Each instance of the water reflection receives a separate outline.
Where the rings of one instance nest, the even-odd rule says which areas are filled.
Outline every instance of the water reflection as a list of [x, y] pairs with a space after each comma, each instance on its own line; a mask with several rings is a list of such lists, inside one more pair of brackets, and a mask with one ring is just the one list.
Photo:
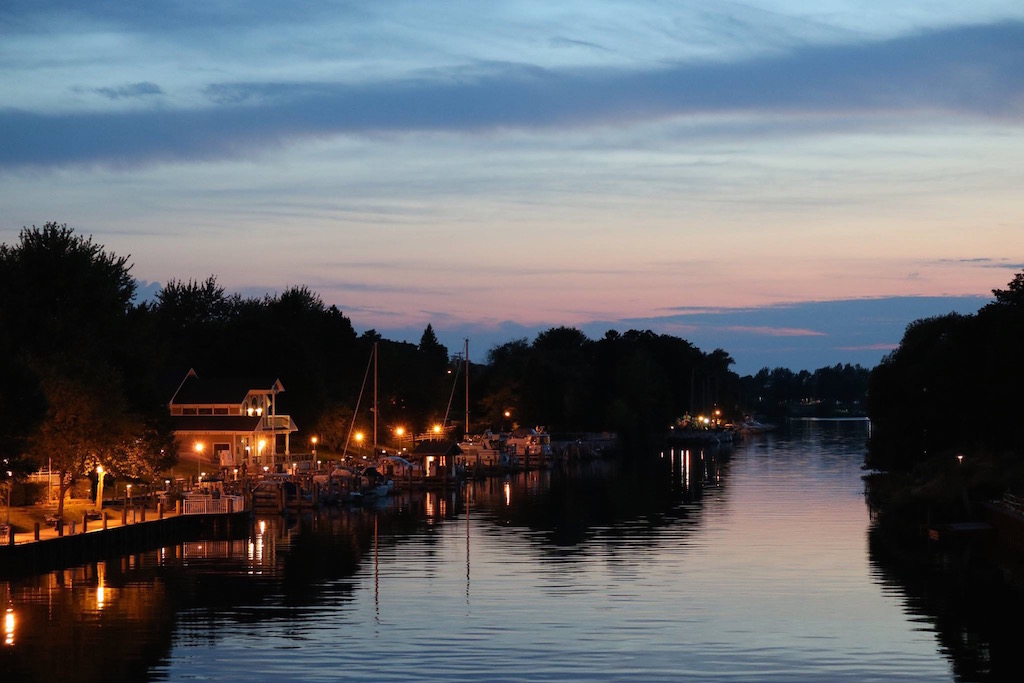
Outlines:
[[940, 553], [934, 548], [928, 548], [925, 541], [915, 544], [893, 540], [888, 531], [877, 524], [872, 525], [870, 536], [870, 561], [878, 582], [902, 600], [908, 612], [935, 628], [942, 652], [951, 660], [957, 681], [1017, 681], [1024, 670], [1024, 650], [1019, 646], [1024, 638], [1024, 621], [1019, 617], [1024, 611], [1024, 599], [1006, 583], [1006, 577], [1000, 569], [980, 556], [976, 547], [966, 555]]
[[950, 680], [950, 665], [936, 649], [941, 645], [963, 681], [998, 668], [960, 664], [964, 652], [999, 658], [1003, 641], [988, 632], [984, 648], [954, 646], [973, 623], [947, 619], [928, 601], [864, 546], [868, 522], [860, 481], [865, 432], [863, 426], [797, 425], [792, 430], [750, 441], [731, 451], [669, 449], [620, 467], [605, 462], [473, 482], [462, 489], [418, 492], [379, 501], [362, 509], [257, 519], [245, 538], [196, 541], [93, 565], [1, 583], [9, 615], [0, 660], [5, 680], [118, 680], [203, 678], [259, 680], [421, 680], [641, 680], [774, 681]]

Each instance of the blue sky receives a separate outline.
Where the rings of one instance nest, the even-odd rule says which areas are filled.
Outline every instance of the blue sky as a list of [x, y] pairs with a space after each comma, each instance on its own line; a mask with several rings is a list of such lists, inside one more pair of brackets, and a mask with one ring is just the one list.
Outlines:
[[63, 221], [131, 259], [142, 282], [215, 275], [227, 289], [256, 295], [306, 283], [350, 316], [357, 327], [415, 339], [429, 321], [452, 349], [467, 335], [480, 358], [490, 345], [555, 325], [575, 325], [598, 337], [607, 328], [647, 327], [731, 352], [741, 373], [776, 365], [798, 368], [837, 362], [876, 363], [915, 317], [975, 309], [1024, 266], [1024, 164], [1024, 5], [1018, 2], [660, 2], [324, 2], [90, 3], [6, 0], [0, 13], [0, 241], [12, 242], [21, 226]]

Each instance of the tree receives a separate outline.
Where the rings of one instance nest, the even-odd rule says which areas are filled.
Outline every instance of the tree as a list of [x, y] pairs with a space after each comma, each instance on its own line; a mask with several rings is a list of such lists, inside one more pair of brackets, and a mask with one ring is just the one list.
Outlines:
[[43, 226], [22, 229], [17, 245], [0, 245], [0, 352], [9, 371], [0, 385], [0, 423], [14, 419], [20, 427], [0, 440], [0, 447], [17, 448], [31, 456], [36, 466], [50, 461], [59, 473], [60, 496], [58, 514], [62, 514], [64, 498], [76, 479], [89, 472], [102, 457], [105, 466], [118, 469], [116, 444], [146, 438], [141, 415], [127, 402], [124, 377], [138, 368], [138, 341], [132, 327], [135, 284], [127, 258], [109, 252], [90, 237], [77, 236], [66, 224], [48, 223]]
[[1016, 274], [1005, 290], [997, 289], [992, 290], [995, 300], [990, 306], [1012, 306], [1024, 308], [1024, 271]]
[[62, 518], [65, 497], [77, 479], [107, 461], [115, 444], [126, 437], [123, 420], [124, 411], [118, 397], [109, 391], [96, 392], [106, 386], [94, 378], [71, 378], [54, 373], [44, 379], [42, 383], [47, 404], [46, 414], [38, 430], [31, 439], [30, 450], [38, 462], [49, 462], [52, 469], [57, 470], [59, 487], [57, 516]]

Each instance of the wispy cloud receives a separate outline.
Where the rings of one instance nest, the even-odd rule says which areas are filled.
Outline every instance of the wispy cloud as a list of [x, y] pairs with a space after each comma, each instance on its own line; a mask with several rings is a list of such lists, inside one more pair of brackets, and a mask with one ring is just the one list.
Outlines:
[[[228, 82], [209, 84], [210, 106], [187, 109], [46, 114], [16, 109], [0, 110], [0, 166], [12, 167], [80, 163], [136, 164], [163, 160], [238, 157], [297, 140], [324, 135], [422, 131], [469, 133], [515, 128], [545, 130], [628, 124], [680, 116], [732, 112], [829, 117], [837, 130], [862, 117], [939, 113], [1024, 123], [1024, 23], [1006, 23], [946, 30], [883, 41], [834, 46], [809, 46], [781, 55], [733, 63], [679, 64], [648, 70], [600, 69], [550, 70], [522, 64], [489, 64], [470, 75], [460, 73], [366, 83], [329, 83]], [[112, 88], [108, 96], [120, 96], [120, 90]]]
[[872, 344], [849, 346], [842, 346], [834, 347], [838, 350], [843, 351], [851, 351], [855, 352], [860, 351], [891, 351], [898, 347], [898, 344], [888, 343], [874, 343]]
[[734, 325], [721, 328], [729, 332], [766, 336], [777, 337], [808, 337], [827, 336], [827, 333], [815, 330], [803, 328], [774, 327], [768, 326], [752, 326]]
[[137, 82], [114, 87], [108, 87], [94, 88], [93, 92], [101, 95], [111, 100], [144, 97], [163, 94], [163, 90], [156, 83], [148, 82]]

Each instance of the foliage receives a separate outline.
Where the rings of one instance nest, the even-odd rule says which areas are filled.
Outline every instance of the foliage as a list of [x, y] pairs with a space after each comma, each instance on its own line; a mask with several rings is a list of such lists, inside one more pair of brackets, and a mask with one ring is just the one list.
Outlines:
[[6, 381], [0, 386], [0, 423], [16, 425], [0, 434], [0, 446], [17, 470], [25, 471], [51, 461], [58, 471], [62, 495], [101, 459], [114, 466], [118, 441], [145, 436], [131, 431], [143, 419], [137, 415], [160, 415], [137, 389], [149, 375], [137, 371], [143, 366], [133, 302], [136, 287], [127, 258], [109, 252], [90, 238], [78, 235], [64, 224], [48, 223], [41, 228], [23, 228], [16, 245], [0, 245], [0, 352]]
[[124, 412], [118, 396], [107, 386], [93, 377], [80, 376], [73, 378], [54, 373], [42, 381], [47, 404], [46, 414], [39, 428], [30, 441], [30, 452], [38, 463], [48, 463], [58, 476], [58, 516], [62, 516], [65, 496], [78, 478], [93, 470], [100, 464], [113, 462], [115, 445], [128, 437], [127, 424], [123, 422]]
[[951, 457], [953, 453], [1024, 452], [1024, 435], [1017, 426], [1024, 407], [1020, 388], [1024, 382], [1024, 358], [1020, 351], [1020, 340], [1024, 334], [1024, 273], [1017, 274], [1006, 290], [994, 289], [995, 300], [972, 316], [953, 314], [915, 321], [908, 326], [899, 347], [885, 358], [872, 373], [869, 391], [869, 413], [874, 424], [868, 465], [877, 469], [908, 470], [938, 452]]
[[795, 372], [787, 368], [763, 368], [754, 375], [745, 377], [741, 380], [744, 403], [751, 411], [777, 418], [798, 416], [819, 417], [830, 417], [863, 414], [870, 374], [869, 370], [858, 365], [838, 364], [821, 368], [812, 372], [805, 370]]

